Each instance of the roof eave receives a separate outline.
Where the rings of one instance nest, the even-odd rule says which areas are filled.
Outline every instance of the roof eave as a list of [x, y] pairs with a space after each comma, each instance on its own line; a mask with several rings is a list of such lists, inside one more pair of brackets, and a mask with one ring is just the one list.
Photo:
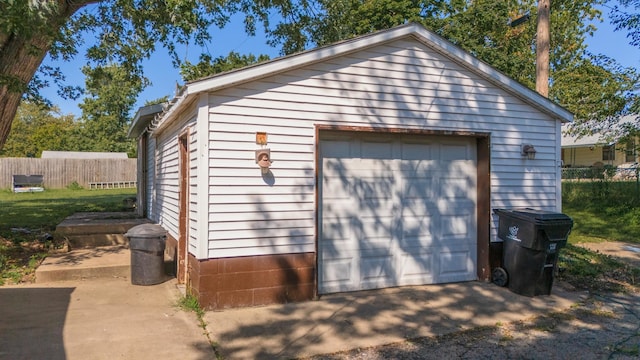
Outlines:
[[165, 105], [164, 103], [155, 104], [146, 106], [139, 108], [134, 117], [127, 133], [127, 137], [132, 138], [138, 138], [145, 130], [155, 115], [161, 113], [164, 109]]

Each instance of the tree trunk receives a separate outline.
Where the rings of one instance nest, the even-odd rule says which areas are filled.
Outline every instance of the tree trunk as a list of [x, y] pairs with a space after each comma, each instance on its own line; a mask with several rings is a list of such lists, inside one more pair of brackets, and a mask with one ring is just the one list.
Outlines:
[[[0, 150], [2, 149], [8, 136], [22, 96], [29, 83], [38, 69], [52, 44], [54, 34], [58, 31], [49, 31], [39, 34], [34, 34], [28, 38], [12, 33], [0, 33]], [[63, 0], [48, 0], [58, 3], [58, 12], [51, 14], [49, 18], [44, 20], [46, 27], [51, 30], [60, 29], [75, 11], [90, 3], [96, 2], [96, 0], [76, 1], [71, 6], [69, 1]]]

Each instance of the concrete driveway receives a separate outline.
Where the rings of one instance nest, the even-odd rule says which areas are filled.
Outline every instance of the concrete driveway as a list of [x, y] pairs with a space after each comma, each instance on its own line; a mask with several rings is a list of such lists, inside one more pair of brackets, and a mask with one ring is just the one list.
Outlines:
[[46, 359], [50, 360], [135, 359], [145, 360], [174, 359], [215, 359], [214, 351], [194, 313], [182, 311], [175, 305], [180, 295], [174, 280], [152, 286], [133, 286], [127, 278], [108, 279], [98, 279], [0, 287], [0, 359], [13, 360]]
[[217, 345], [217, 351], [226, 359], [288, 359], [381, 345], [418, 337], [441, 335], [471, 328], [521, 320], [555, 311], [565, 310], [586, 297], [585, 293], [568, 292], [557, 286], [553, 287], [552, 295], [532, 298], [518, 295], [489, 283], [479, 282], [462, 283], [395, 288], [324, 296], [316, 301], [292, 304], [209, 312], [204, 315], [211, 338]]

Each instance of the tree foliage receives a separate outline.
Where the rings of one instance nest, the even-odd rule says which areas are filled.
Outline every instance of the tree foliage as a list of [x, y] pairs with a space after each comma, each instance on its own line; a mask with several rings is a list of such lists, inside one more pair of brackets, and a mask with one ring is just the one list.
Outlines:
[[74, 119], [73, 115], [61, 115], [56, 107], [48, 107], [41, 104], [24, 101], [18, 110], [12, 130], [4, 148], [0, 152], [0, 156], [7, 157], [40, 157], [43, 150], [54, 150], [67, 151], [80, 150], [77, 146], [81, 143], [80, 126]]
[[627, 32], [627, 36], [631, 45], [638, 47], [640, 47], [640, 0], [619, 0], [619, 4], [613, 7], [610, 14], [612, 20], [612, 24], [616, 25], [616, 30], [625, 31]]
[[[179, 43], [205, 47], [211, 40], [211, 27], [223, 27], [228, 21], [230, 16], [240, 12], [245, 14], [245, 25], [249, 33], [255, 32], [256, 22], [268, 20], [268, 13], [265, 9], [272, 7], [271, 1], [231, 0], [48, 0], [31, 1], [19, 0], [3, 0], [0, 5], [0, 149], [4, 145], [21, 98], [23, 94], [37, 95], [40, 89], [49, 85], [50, 80], [60, 84], [64, 76], [57, 67], [42, 68], [43, 72], [35, 75], [47, 53], [54, 59], [66, 60], [77, 56], [80, 48], [87, 47], [84, 56], [92, 67], [118, 64], [132, 74], [142, 77], [143, 70], [140, 63], [159, 47], [163, 47], [169, 52], [176, 66], [181, 62], [176, 50]], [[77, 89], [62, 86], [59, 92], [69, 96], [79, 96]]]
[[82, 111], [82, 129], [85, 139], [81, 146], [81, 150], [92, 151], [115, 152], [127, 152], [131, 155], [135, 153], [135, 145], [132, 139], [127, 138], [127, 131], [129, 124], [130, 114], [136, 101], [137, 96], [146, 83], [146, 79], [133, 75], [122, 66], [114, 65], [94, 67], [84, 67], [82, 71], [86, 78], [85, 93], [87, 95], [79, 106]]
[[[206, 48], [214, 40], [212, 28], [225, 26], [233, 14], [243, 14], [246, 33], [253, 34], [259, 26], [264, 26], [271, 45], [279, 47], [282, 54], [289, 54], [409, 22], [418, 22], [531, 88], [535, 82], [535, 46], [536, 0], [271, 0], [267, 1], [237, 0], [45, 0], [37, 1], [3, 0], [0, 4], [0, 147], [4, 144], [22, 94], [37, 96], [38, 90], [52, 82], [64, 84], [64, 75], [55, 67], [39, 67], [46, 53], [54, 59], [64, 60], [77, 56], [80, 48], [87, 48], [85, 55], [91, 69], [104, 69], [117, 64], [131, 78], [143, 79], [142, 62], [161, 46], [169, 52], [175, 66], [180, 66], [179, 45], [188, 44], [192, 47]], [[606, 0], [552, 0], [551, 11], [550, 97], [576, 114], [578, 122], [594, 119], [611, 118], [630, 110], [638, 91], [636, 70], [623, 68], [611, 60], [585, 53], [585, 39], [594, 29], [588, 21], [602, 16], [596, 8]], [[248, 55], [231, 54], [225, 59], [204, 55], [197, 64], [187, 64], [182, 68], [185, 78], [192, 79], [255, 61]], [[628, 31], [634, 44], [638, 44], [638, 13], [626, 10], [612, 14], [612, 19], [617, 26]], [[95, 121], [97, 112], [103, 114], [94, 95], [85, 105], [87, 115], [84, 122]], [[526, 13], [531, 13], [531, 20], [517, 27], [509, 27], [507, 20]], [[79, 95], [78, 89], [62, 85], [59, 93], [74, 97]], [[638, 10], [638, 0], [618, 0], [621, 6]], [[571, 89], [571, 83], [580, 80], [581, 89]], [[42, 72], [34, 76], [38, 67]]]
[[226, 56], [221, 56], [214, 59], [210, 55], [206, 54], [201, 55], [198, 64], [193, 64], [188, 61], [181, 65], [180, 73], [184, 81], [190, 81], [216, 74], [247, 66], [269, 60], [269, 56], [262, 54], [257, 57], [254, 54], [242, 55], [236, 52], [231, 52]]

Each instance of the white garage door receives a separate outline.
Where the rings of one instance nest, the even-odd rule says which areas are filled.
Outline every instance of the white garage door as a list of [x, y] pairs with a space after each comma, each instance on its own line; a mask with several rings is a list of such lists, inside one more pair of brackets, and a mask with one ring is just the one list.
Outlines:
[[355, 136], [351, 133], [321, 132], [320, 146], [321, 174], [318, 257], [319, 255], [319, 293], [325, 293], [380, 288], [395, 286], [467, 281], [476, 279], [476, 160], [475, 139], [460, 137], [368, 134]]

